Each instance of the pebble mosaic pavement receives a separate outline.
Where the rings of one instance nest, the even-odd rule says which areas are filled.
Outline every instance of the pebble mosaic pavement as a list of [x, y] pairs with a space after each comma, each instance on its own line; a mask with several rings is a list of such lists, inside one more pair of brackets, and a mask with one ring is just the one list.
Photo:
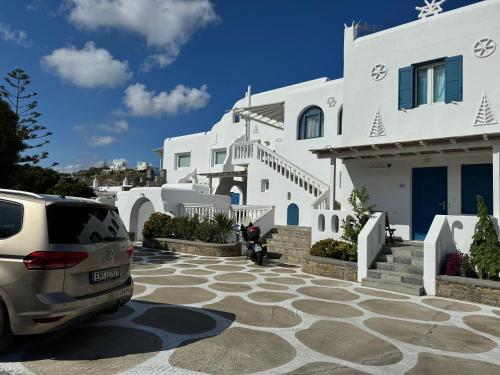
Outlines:
[[299, 267], [275, 263], [260, 268], [242, 258], [215, 258], [158, 251], [138, 247], [134, 256], [133, 273], [136, 285], [133, 300], [115, 314], [99, 316], [75, 328], [52, 334], [22, 338], [11, 353], [0, 358], [0, 374], [200, 374], [292, 374], [296, 375], [357, 374], [467, 374], [500, 375], [500, 310], [487, 306], [429, 297], [412, 297], [361, 287], [357, 284], [303, 274]]

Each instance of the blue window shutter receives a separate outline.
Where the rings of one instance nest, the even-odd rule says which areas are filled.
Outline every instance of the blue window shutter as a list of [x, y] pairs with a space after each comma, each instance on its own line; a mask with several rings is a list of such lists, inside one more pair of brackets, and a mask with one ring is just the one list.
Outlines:
[[463, 101], [463, 56], [456, 56], [454, 57], [450, 57], [445, 60], [446, 67], [445, 71], [446, 71], [445, 102], [457, 101], [458, 102]]
[[399, 100], [398, 109], [409, 109], [413, 108], [413, 104], [414, 102], [413, 98], [414, 92], [414, 66], [399, 69]]

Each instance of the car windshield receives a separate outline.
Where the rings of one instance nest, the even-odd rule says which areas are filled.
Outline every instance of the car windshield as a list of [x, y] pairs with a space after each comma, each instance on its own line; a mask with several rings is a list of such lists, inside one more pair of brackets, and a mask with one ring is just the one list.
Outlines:
[[128, 240], [128, 235], [116, 209], [103, 206], [90, 205], [54, 204], [47, 207], [47, 217], [49, 238], [49, 242], [53, 244], [87, 244]]

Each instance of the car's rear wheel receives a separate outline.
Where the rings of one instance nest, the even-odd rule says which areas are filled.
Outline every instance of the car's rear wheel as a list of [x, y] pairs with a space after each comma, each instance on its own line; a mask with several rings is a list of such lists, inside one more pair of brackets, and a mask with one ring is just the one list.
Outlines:
[[13, 341], [13, 335], [11, 330], [10, 323], [7, 310], [6, 310], [5, 306], [1, 300], [0, 302], [0, 352], [3, 352], [9, 348]]

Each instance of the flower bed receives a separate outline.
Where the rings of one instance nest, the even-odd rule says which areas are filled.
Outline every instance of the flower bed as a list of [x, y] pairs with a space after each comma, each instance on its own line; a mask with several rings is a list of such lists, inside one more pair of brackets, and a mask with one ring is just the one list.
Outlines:
[[165, 238], [156, 238], [152, 239], [144, 239], [143, 246], [158, 249], [195, 255], [221, 257], [233, 257], [241, 255], [241, 244], [237, 243], [225, 244], [208, 243], [199, 241], [193, 241]]

